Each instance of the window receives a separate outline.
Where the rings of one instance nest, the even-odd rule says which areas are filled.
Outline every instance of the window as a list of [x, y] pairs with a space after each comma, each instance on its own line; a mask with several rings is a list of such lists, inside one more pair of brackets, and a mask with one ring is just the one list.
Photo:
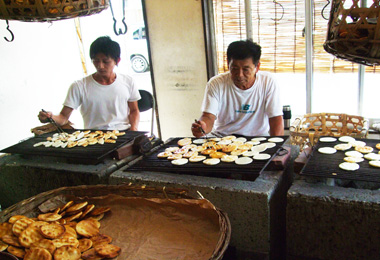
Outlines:
[[[302, 115], [306, 113], [306, 65], [305, 16], [305, 0], [279, 0], [275, 1], [257, 0], [251, 0], [251, 10], [253, 33], [253, 40], [262, 46], [261, 69], [275, 73], [282, 91], [284, 105], [291, 105], [293, 115]], [[312, 55], [313, 71], [312, 112], [332, 112], [354, 114], [359, 114], [359, 64], [339, 59], [326, 52], [323, 47], [326, 36], [331, 5], [330, 1], [322, 0], [313, 0], [313, 7], [313, 51]], [[244, 0], [213, 0], [216, 47], [217, 51], [218, 73], [224, 72], [228, 70], [225, 52], [230, 42], [246, 38], [246, 32]], [[370, 93], [374, 93], [377, 82], [380, 78], [376, 67], [365, 66], [365, 71], [362, 109], [364, 117], [377, 117], [374, 99]]]

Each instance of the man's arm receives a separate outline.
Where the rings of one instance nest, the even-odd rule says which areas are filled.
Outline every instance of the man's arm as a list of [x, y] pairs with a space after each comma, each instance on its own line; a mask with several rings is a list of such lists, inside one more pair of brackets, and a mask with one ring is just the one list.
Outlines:
[[135, 131], [139, 130], [138, 129], [138, 126], [140, 118], [140, 113], [138, 107], [138, 102], [136, 101], [132, 101], [134, 102], [128, 102], [128, 106], [130, 111], [128, 118], [131, 125], [130, 130]]
[[202, 136], [203, 136], [203, 134], [200, 129], [201, 126], [205, 133], [208, 133], [212, 131], [214, 123], [216, 119], [216, 116], [210, 113], [204, 112], [203, 112], [197, 123], [193, 123], [191, 129], [194, 136], [198, 138]]
[[44, 112], [40, 111], [38, 117], [41, 123], [46, 123], [48, 122], [48, 118], [52, 118], [58, 125], [64, 125], [68, 122], [73, 110], [74, 109], [66, 106], [64, 106], [61, 111], [59, 115], [53, 115], [52, 112]]
[[284, 134], [284, 130], [283, 117], [281, 116], [277, 116], [275, 117], [269, 118], [270, 132], [270, 136], [283, 136]]

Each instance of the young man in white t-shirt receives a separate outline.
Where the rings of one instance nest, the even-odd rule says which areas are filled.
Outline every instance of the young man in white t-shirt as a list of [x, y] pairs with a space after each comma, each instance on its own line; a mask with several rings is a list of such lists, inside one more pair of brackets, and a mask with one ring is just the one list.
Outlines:
[[261, 47], [257, 44], [249, 40], [244, 41], [237, 41], [230, 44], [227, 50], [227, 58], [229, 66], [229, 72], [221, 74], [211, 78], [206, 87], [202, 108], [202, 114], [198, 121], [192, 124], [192, 132], [195, 137], [199, 137], [203, 136], [201, 128], [207, 133], [214, 132], [224, 135], [239, 134], [247, 136], [258, 136], [269, 135], [273, 136], [284, 135], [282, 106], [280, 100], [280, 93], [275, 80], [272, 77], [270, 73], [264, 72], [259, 72], [261, 52]]
[[54, 119], [59, 125], [63, 125], [67, 123], [73, 110], [79, 108], [84, 122], [84, 129], [117, 130], [124, 130], [129, 129], [134, 131], [138, 131], [139, 117], [138, 100], [141, 98], [132, 78], [129, 76], [114, 73], [114, 69], [120, 61], [120, 55], [121, 51], [118, 43], [110, 39], [110, 37], [104, 36], [97, 39], [90, 45], [90, 57], [96, 69], [95, 73], [80, 80], [76, 81], [71, 85], [61, 111], [59, 115], [54, 115], [50, 112], [40, 112], [38, 116], [42, 123], [47, 122], [49, 117]]

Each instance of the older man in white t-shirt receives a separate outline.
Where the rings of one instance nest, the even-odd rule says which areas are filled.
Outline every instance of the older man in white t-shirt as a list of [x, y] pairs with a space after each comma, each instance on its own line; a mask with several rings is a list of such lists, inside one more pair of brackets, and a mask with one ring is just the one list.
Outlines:
[[227, 58], [229, 66], [229, 72], [218, 75], [210, 79], [206, 87], [205, 94], [202, 106], [202, 114], [198, 122], [193, 123], [191, 129], [194, 136], [199, 137], [203, 135], [201, 128], [207, 133], [214, 132], [223, 135], [239, 134], [247, 136], [264, 136], [269, 135], [274, 136], [283, 135], [284, 133], [282, 106], [280, 99], [280, 93], [276, 82], [270, 73], [258, 71], [260, 67], [261, 47], [250, 40], [234, 42], [230, 44], [227, 50]]

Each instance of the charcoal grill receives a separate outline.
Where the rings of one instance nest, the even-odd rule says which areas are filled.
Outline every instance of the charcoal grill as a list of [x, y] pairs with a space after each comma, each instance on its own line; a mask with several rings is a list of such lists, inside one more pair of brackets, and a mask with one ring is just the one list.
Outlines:
[[[368, 160], [364, 159], [364, 161], [359, 163], [360, 168], [355, 171], [346, 171], [339, 168], [340, 163], [344, 162], [345, 152], [349, 151], [354, 150], [354, 148], [344, 151], [338, 151], [334, 154], [323, 154], [317, 151], [320, 147], [333, 147], [337, 144], [342, 143], [337, 140], [337, 141], [329, 143], [323, 142], [318, 142], [316, 146], [313, 149], [306, 163], [300, 173], [302, 175], [315, 177], [324, 179], [329, 178], [357, 181], [376, 182], [380, 183], [380, 168], [376, 168], [369, 165]], [[373, 152], [377, 153], [379, 151], [375, 147], [376, 144], [380, 142], [379, 140], [371, 139], [355, 139], [366, 142], [367, 146], [370, 146], [374, 148]]]
[[[251, 164], [245, 165], [239, 165], [232, 163], [221, 162], [216, 165], [206, 165], [201, 162], [192, 163], [190, 162], [184, 165], [177, 166], [172, 164], [167, 158], [158, 158], [157, 154], [164, 151], [167, 147], [178, 147], [177, 142], [182, 138], [171, 138], [165, 142], [165, 143], [148, 154], [137, 159], [124, 169], [125, 172], [145, 171], [160, 172], [203, 176], [234, 179], [240, 179], [253, 181], [265, 170], [272, 160], [278, 154], [283, 150], [282, 147], [283, 142], [277, 143], [275, 147], [267, 149], [264, 153], [269, 153], [272, 157], [268, 160], [254, 160]], [[249, 140], [255, 137], [245, 137]], [[287, 136], [283, 137], [284, 141], [288, 138]]]
[[[39, 146], [35, 147], [33, 145], [40, 142], [45, 141], [47, 137], [52, 136], [55, 132], [47, 133], [24, 140], [14, 145], [0, 151], [2, 153], [21, 154], [27, 156], [44, 156], [68, 159], [71, 163], [96, 164], [102, 161], [106, 158], [115, 157], [115, 153], [119, 150], [128, 145], [132, 145], [134, 141], [137, 137], [145, 135], [146, 132], [132, 131], [125, 131], [126, 135], [119, 136], [115, 144], [107, 143], [100, 145], [98, 144], [94, 145], [90, 145], [86, 147], [60, 148]], [[68, 133], [73, 133], [79, 129], [69, 129], [64, 131]], [[84, 130], [78, 130], [81, 131], [86, 131]]]

